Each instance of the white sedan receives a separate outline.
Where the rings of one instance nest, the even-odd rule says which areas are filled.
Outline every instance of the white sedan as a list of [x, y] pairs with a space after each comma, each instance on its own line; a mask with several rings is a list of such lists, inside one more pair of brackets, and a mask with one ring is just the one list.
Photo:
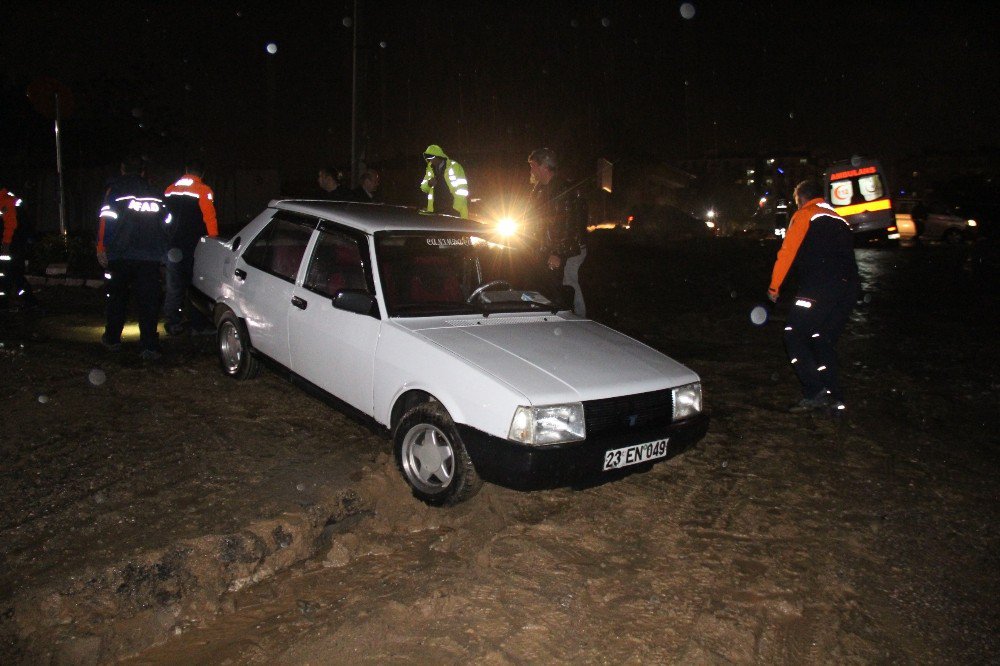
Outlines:
[[402, 208], [367, 204], [277, 200], [230, 240], [203, 238], [195, 253], [193, 299], [218, 325], [218, 352], [223, 372], [236, 379], [251, 379], [265, 363], [301, 386], [392, 436], [399, 469], [417, 497], [432, 505], [451, 505], [475, 495], [484, 480], [520, 489], [590, 484], [644, 468], [680, 453], [702, 437], [708, 428], [699, 375], [656, 350], [594, 321], [577, 317], [561, 306], [539, 261], [515, 236], [500, 237], [484, 224]]

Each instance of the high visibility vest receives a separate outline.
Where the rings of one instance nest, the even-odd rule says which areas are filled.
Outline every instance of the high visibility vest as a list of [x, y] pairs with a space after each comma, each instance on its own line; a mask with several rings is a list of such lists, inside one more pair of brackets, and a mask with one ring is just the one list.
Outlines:
[[[444, 171], [448, 186], [454, 198], [454, 207], [463, 218], [468, 218], [468, 198], [469, 194], [468, 183], [462, 165], [456, 161], [447, 159]], [[430, 184], [430, 180], [434, 177], [433, 167], [428, 162], [423, 180], [420, 187], [428, 196], [428, 202], [427, 211], [434, 212], [433, 188]]]

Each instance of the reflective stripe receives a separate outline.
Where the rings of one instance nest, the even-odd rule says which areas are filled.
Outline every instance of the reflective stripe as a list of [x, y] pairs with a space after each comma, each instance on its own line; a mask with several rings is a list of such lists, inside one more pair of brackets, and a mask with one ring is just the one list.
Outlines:
[[451, 178], [450, 181], [452, 184], [457, 186], [460, 185], [464, 185], [468, 183], [467, 179], [463, 178]]
[[153, 202], [162, 203], [161, 199], [154, 197], [137, 197], [133, 195], [127, 195], [129, 196], [120, 197], [115, 199], [116, 203], [118, 201], [134, 200], [139, 201]]
[[462, 196], [468, 196], [469, 192], [466, 188], [460, 188], [455, 190], [455, 195]]
[[827, 369], [827, 366], [823, 365], [824, 366], [819, 366], [817, 369], [817, 371], [823, 371]]
[[433, 193], [431, 192], [432, 193], [428, 193], [428, 199], [429, 201], [433, 201]]
[[165, 220], [166, 225], [167, 224], [170, 224], [172, 220], [172, 214], [169, 214], [169, 212]]
[[192, 197], [197, 199], [201, 197], [198, 193], [186, 191], [177, 191], [173, 192], [169, 192], [165, 195], [166, 197], [182, 195]]
[[816, 338], [820, 337], [820, 333], [815, 333], [810, 337], [815, 338]]
[[109, 219], [117, 219], [118, 217], [117, 213], [113, 211], [109, 210], [102, 210], [98, 216]]
[[882, 199], [874, 201], [860, 204], [833, 208], [837, 214], [843, 216], [852, 215], [864, 212], [884, 210], [889, 210], [891, 207], [891, 201], [888, 199]]
[[794, 329], [790, 326], [787, 326], [783, 329], [786, 331], [790, 331]]
[[795, 303], [796, 306], [807, 308], [812, 308], [812, 302], [804, 299], [798, 299]]
[[14, 205], [17, 207], [21, 206], [23, 201], [19, 198], [17, 198]]
[[176, 182], [175, 185], [180, 186], [189, 186], [194, 184], [193, 180], [189, 178], [182, 178]]
[[791, 364], [795, 364], [798, 360], [797, 358], [792, 358], [790, 362]]

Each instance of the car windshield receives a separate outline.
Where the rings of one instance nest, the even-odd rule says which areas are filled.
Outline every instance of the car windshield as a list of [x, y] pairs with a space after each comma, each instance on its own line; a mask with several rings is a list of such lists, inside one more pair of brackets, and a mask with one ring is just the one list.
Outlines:
[[540, 261], [528, 249], [467, 232], [426, 232], [379, 232], [375, 237], [377, 263], [389, 315], [406, 317], [469, 314], [489, 315], [500, 312], [554, 312], [562, 308], [560, 296], [553, 288], [551, 276], [541, 273]]

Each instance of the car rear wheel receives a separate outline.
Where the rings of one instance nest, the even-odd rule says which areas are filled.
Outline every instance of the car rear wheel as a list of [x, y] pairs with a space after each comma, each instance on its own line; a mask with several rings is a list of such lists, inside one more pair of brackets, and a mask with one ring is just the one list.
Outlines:
[[948, 244], [955, 245], [962, 243], [964, 239], [962, 232], [956, 229], [951, 229], [945, 233], [942, 239], [943, 242]]
[[457, 504], [474, 496], [480, 489], [482, 484], [457, 430], [446, 410], [438, 402], [429, 402], [418, 405], [405, 413], [395, 428], [394, 437], [394, 448], [398, 468], [412, 489], [415, 497], [433, 506], [449, 506]]
[[260, 362], [250, 353], [249, 344], [249, 338], [245, 325], [233, 312], [227, 311], [220, 317], [217, 334], [218, 354], [221, 368], [225, 374], [238, 380], [245, 380], [250, 379], [258, 375], [260, 371]]

